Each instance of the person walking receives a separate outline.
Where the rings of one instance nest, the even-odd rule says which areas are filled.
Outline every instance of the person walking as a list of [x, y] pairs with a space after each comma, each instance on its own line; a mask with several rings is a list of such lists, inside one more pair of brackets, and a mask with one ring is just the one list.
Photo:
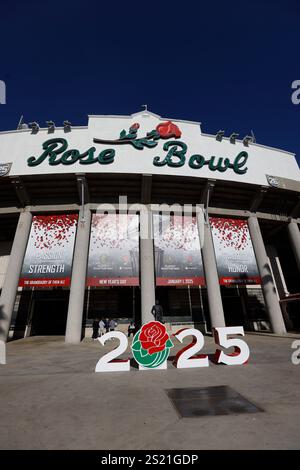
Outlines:
[[108, 317], [106, 317], [104, 321], [105, 329], [107, 334], [109, 331], [109, 327], [110, 321]]
[[105, 332], [105, 324], [103, 319], [101, 319], [99, 324], [100, 336], [101, 337]]
[[92, 338], [95, 342], [98, 338], [99, 334], [99, 319], [97, 318], [96, 317], [93, 321], [92, 328], [93, 326], [93, 333]]
[[[115, 320], [114, 319], [110, 319], [109, 324], [109, 331], [112, 332], [114, 331], [117, 324]], [[111, 338], [112, 341], [114, 341], [114, 338]]]
[[128, 337], [129, 339], [132, 333], [132, 336], [134, 336], [136, 331], [136, 327], [134, 322], [132, 321], [131, 321], [128, 327]]
[[151, 312], [155, 319], [155, 321], [158, 321], [162, 323], [163, 314], [163, 310], [161, 305], [160, 304], [158, 299], [156, 299], [155, 304], [156, 305], [153, 305]]
[[114, 331], [117, 324], [116, 323], [114, 319], [111, 319], [109, 323], [109, 331]]

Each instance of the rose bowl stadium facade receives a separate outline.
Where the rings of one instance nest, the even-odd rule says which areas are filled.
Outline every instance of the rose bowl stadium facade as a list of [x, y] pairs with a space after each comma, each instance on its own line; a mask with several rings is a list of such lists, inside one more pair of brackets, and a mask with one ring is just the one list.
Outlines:
[[88, 126], [74, 127], [67, 121], [61, 128], [48, 121], [48, 128], [40, 128], [37, 123], [14, 130], [0, 133], [0, 334], [2, 340], [38, 335], [64, 335], [67, 342], [78, 343], [89, 331], [94, 318], [108, 317], [117, 319], [121, 330], [133, 319], [138, 325], [152, 319], [151, 309], [157, 298], [163, 309], [163, 321], [171, 326], [194, 324], [204, 331], [210, 331], [212, 327], [242, 325], [246, 331], [262, 331], [280, 334], [300, 330], [300, 171], [294, 154], [255, 143], [251, 136], [239, 141], [235, 132], [226, 137], [221, 131], [214, 135], [202, 134], [200, 123], [164, 118], [146, 110], [127, 116], [89, 116]]

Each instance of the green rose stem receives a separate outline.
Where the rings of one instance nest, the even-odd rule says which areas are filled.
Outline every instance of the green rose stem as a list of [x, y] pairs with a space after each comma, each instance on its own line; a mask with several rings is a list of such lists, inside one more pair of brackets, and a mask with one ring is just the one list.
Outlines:
[[143, 349], [141, 342], [139, 339], [140, 335], [139, 331], [134, 337], [132, 347], [133, 356], [138, 363], [144, 367], [149, 368], [155, 368], [161, 365], [169, 356], [170, 350], [174, 346], [172, 342], [169, 337], [165, 345], [165, 350], [161, 351], [151, 354], [149, 354], [147, 350]]
[[133, 140], [139, 141], [146, 140], [156, 139], [160, 139], [160, 135], [154, 130], [153, 130], [144, 137], [137, 139], [136, 140], [136, 135], [131, 138], [123, 139], [117, 139], [113, 140], [105, 139], [100, 139], [94, 138], [93, 141], [94, 143], [111, 144], [133, 144]]

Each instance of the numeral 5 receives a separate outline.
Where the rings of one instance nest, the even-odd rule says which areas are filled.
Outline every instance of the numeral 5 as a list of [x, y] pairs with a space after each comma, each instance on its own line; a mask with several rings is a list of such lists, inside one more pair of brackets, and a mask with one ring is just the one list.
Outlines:
[[222, 363], [228, 365], [237, 365], [244, 364], [249, 360], [250, 351], [248, 346], [245, 341], [237, 338], [228, 338], [229, 335], [240, 335], [244, 336], [244, 330], [242, 326], [235, 327], [221, 327], [213, 329], [213, 333], [216, 344], [224, 348], [234, 347], [234, 352], [231, 354], [225, 354], [221, 349], [217, 349], [215, 353], [214, 360], [217, 363]]

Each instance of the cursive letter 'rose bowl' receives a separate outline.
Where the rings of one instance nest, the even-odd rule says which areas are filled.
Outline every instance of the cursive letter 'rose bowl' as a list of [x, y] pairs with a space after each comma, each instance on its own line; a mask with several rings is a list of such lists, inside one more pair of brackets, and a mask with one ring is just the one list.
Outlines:
[[151, 322], [144, 324], [140, 330], [135, 335], [133, 339], [132, 347], [131, 347], [133, 355], [138, 364], [147, 368], [155, 368], [161, 365], [168, 357], [173, 344], [166, 329], [165, 325], [164, 325], [158, 321], [151, 321]]

